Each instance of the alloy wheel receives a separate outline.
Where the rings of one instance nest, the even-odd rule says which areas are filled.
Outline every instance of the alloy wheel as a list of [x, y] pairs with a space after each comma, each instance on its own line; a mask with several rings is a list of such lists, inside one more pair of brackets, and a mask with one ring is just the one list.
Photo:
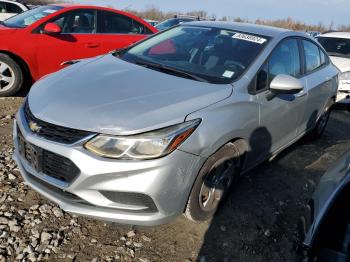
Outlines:
[[15, 82], [15, 75], [13, 70], [9, 65], [5, 63], [0, 61], [0, 92], [4, 92], [12, 88], [12, 87]]

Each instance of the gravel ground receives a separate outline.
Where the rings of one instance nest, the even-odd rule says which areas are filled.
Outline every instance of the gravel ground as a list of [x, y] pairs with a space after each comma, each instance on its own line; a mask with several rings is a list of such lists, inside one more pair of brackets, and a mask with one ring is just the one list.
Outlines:
[[304, 215], [305, 206], [324, 171], [342, 154], [350, 148], [350, 113], [343, 110], [334, 110], [323, 138], [315, 142], [309, 142], [303, 139], [282, 153], [271, 162], [266, 162], [243, 177], [220, 211], [210, 223], [198, 224], [187, 221], [182, 216], [172, 223], [154, 228], [146, 228], [118, 225], [71, 215], [62, 211], [59, 207], [45, 199], [25, 185], [11, 156], [13, 151], [12, 140], [12, 125], [13, 117], [19, 106], [23, 102], [23, 98], [0, 98], [0, 262], [17, 260], [28, 261], [152, 261], [302, 261], [303, 257], [299, 247], [301, 241], [298, 228], [300, 217]]

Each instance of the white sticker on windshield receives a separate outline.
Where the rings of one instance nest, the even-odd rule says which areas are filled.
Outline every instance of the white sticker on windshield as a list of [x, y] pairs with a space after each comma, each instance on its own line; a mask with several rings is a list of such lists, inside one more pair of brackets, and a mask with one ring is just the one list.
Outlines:
[[265, 43], [267, 40], [267, 39], [260, 37], [252, 35], [245, 34], [241, 33], [237, 33], [233, 35], [232, 38], [237, 39], [243, 40], [256, 43], [261, 44]]
[[235, 73], [231, 71], [226, 70], [223, 74], [222, 76], [227, 78], [231, 78]]
[[42, 12], [52, 14], [56, 12], [58, 10], [51, 9], [47, 9], [49, 10], [45, 10]]

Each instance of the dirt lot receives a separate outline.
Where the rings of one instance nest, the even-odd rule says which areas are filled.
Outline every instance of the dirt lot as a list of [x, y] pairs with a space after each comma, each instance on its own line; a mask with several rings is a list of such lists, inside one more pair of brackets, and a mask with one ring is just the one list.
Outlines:
[[350, 113], [343, 110], [333, 110], [328, 127], [322, 139], [314, 143], [303, 139], [280, 155], [271, 162], [267, 162], [243, 177], [238, 187], [234, 190], [221, 210], [209, 224], [195, 224], [180, 217], [172, 223], [155, 228], [143, 228], [118, 225], [70, 215], [64, 212], [25, 185], [11, 157], [13, 151], [11, 138], [13, 116], [24, 98], [0, 98], [0, 261], [12, 261], [16, 259], [28, 261], [46, 260], [56, 261], [198, 261], [300, 261], [304, 258], [298, 248], [300, 241], [298, 226], [301, 217], [304, 213], [304, 207], [323, 173], [340, 155], [350, 148]]

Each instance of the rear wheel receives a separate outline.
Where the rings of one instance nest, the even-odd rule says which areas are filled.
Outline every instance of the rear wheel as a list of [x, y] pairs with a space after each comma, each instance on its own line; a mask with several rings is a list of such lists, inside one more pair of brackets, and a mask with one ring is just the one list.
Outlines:
[[231, 143], [224, 146], [208, 159], [203, 166], [200, 171], [192, 189], [185, 211], [185, 216], [192, 221], [203, 221], [208, 220], [213, 217], [218, 208], [220, 203], [225, 199], [231, 187], [237, 180], [239, 174], [238, 170], [239, 162], [239, 152], [234, 144]]
[[325, 130], [328, 123], [331, 112], [332, 105], [334, 104], [333, 98], [327, 105], [322, 114], [316, 123], [315, 127], [314, 128], [310, 133], [310, 135], [312, 139], [316, 139], [320, 138], [323, 134]]
[[23, 84], [23, 79], [24, 79], [22, 70], [20, 66], [9, 56], [5, 54], [0, 54], [0, 97], [9, 96], [16, 94], [21, 88]]

